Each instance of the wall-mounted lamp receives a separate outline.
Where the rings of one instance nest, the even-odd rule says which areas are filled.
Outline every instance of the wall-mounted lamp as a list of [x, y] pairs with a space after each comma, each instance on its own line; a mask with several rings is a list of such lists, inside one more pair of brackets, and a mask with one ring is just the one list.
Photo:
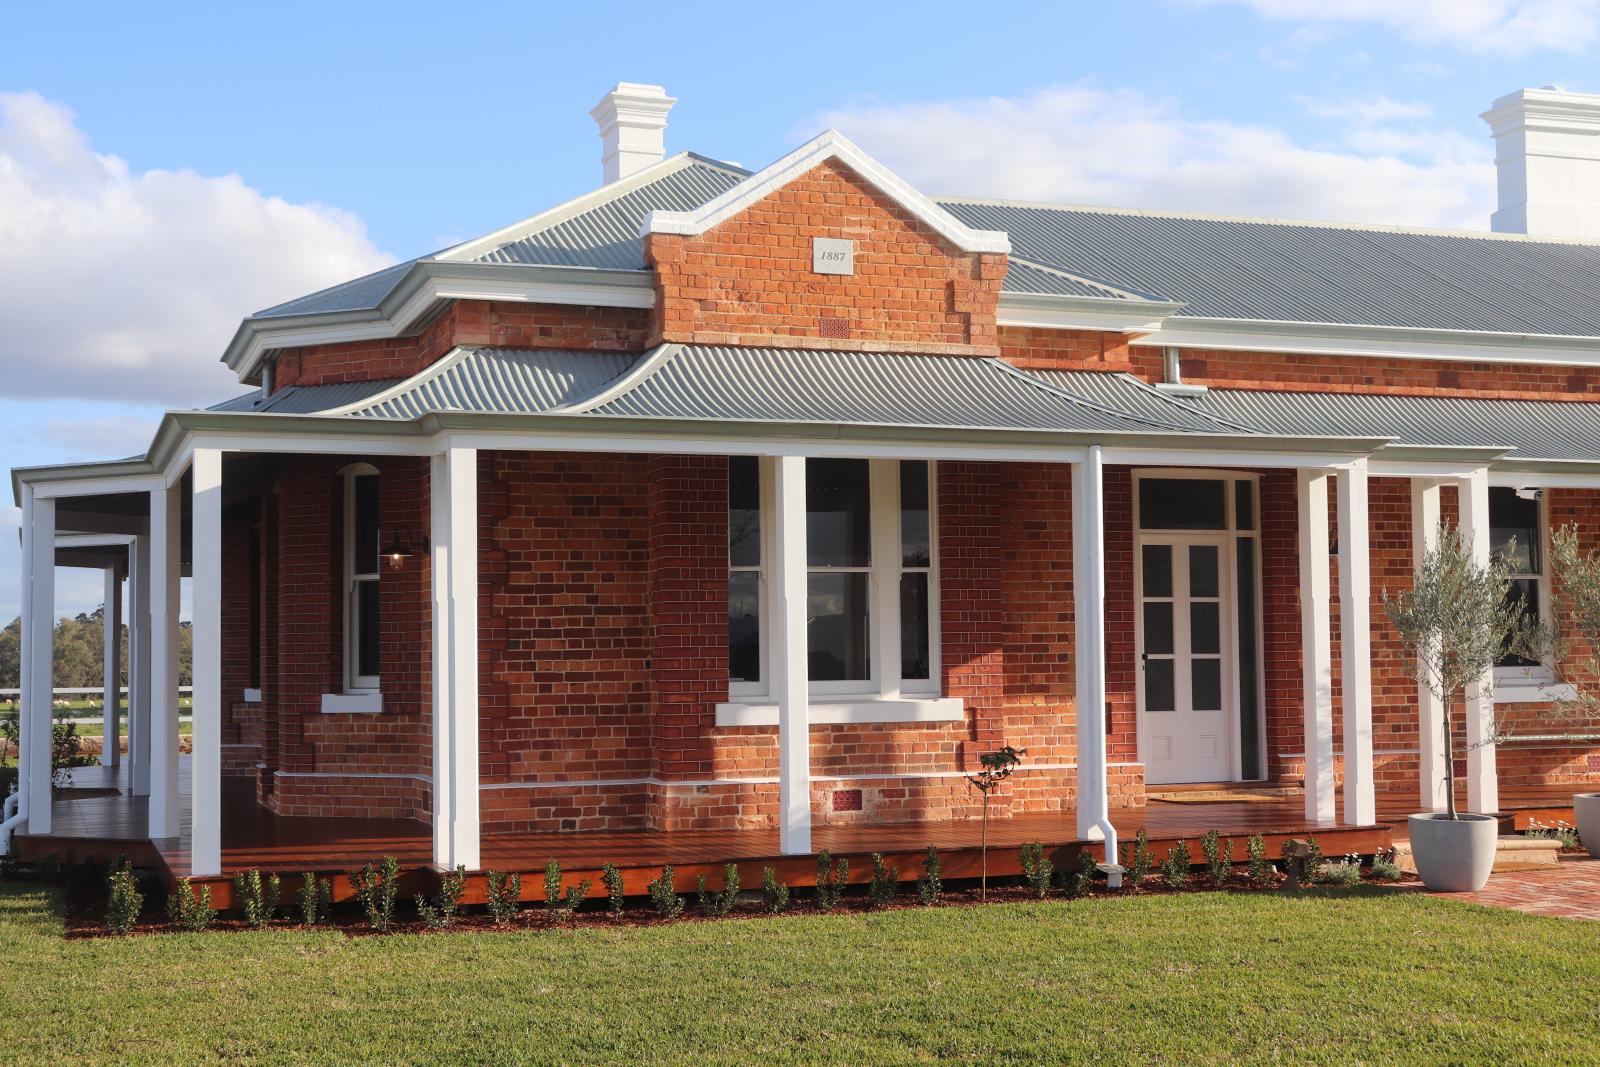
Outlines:
[[[401, 569], [416, 550], [410, 538], [410, 528], [404, 524], [395, 528], [390, 544], [383, 554], [388, 558], [391, 569]], [[420, 551], [425, 552], [430, 550], [429, 539], [425, 536], [420, 539]]]

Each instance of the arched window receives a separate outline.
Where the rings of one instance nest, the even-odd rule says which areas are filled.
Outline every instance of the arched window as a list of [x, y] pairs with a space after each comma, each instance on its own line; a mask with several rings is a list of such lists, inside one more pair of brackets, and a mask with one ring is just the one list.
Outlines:
[[356, 464], [342, 470], [344, 505], [343, 585], [344, 599], [344, 684], [347, 692], [377, 691], [380, 687], [379, 504], [379, 471], [368, 464]]

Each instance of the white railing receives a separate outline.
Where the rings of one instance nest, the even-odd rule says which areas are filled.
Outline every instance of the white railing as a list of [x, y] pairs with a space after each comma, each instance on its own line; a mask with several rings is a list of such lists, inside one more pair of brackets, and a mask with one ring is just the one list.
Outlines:
[[[53, 696], [72, 695], [90, 695], [101, 696], [104, 692], [104, 687], [56, 687], [52, 689]], [[20, 688], [0, 688], [0, 699], [14, 699], [20, 697]], [[179, 695], [192, 695], [192, 686], [179, 686]], [[127, 691], [126, 687], [122, 687], [121, 692], [125, 697]]]

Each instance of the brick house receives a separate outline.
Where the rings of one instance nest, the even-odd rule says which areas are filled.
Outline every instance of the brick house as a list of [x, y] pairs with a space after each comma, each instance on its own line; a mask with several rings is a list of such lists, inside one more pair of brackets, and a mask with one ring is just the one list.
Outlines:
[[[1484, 558], [1516, 537], [1523, 602], [1548, 612], [1548, 531], [1572, 524], [1592, 539], [1600, 521], [1600, 167], [1564, 144], [1600, 129], [1600, 98], [1540, 89], [1506, 96], [1486, 115], [1502, 148], [1497, 232], [1476, 234], [927, 197], [832, 131], [757, 172], [695, 154], [664, 155], [665, 92], [624, 82], [598, 104], [606, 184], [502, 231], [249, 316], [222, 357], [252, 392], [205, 410], [168, 413], [145, 457], [13, 472], [25, 540], [24, 773], [6, 825], [36, 844], [71, 832], [47, 774], [53, 563], [105, 567], [112, 626], [127, 588], [129, 748], [105, 753], [121, 807], [178, 872], [211, 877], [237, 867], [232, 827], [417, 826], [431, 867], [482, 869], [514, 839], [756, 833], [774, 855], [806, 856], [831, 829], [892, 834], [971, 820], [978, 806], [963, 776], [1005, 743], [1027, 750], [998, 814], [1060, 824], [1059, 841], [1107, 841], [1185, 786], [1277, 793], [1287, 829], [1379, 827], [1382, 798], [1407, 811], [1442, 806], [1443, 741], [1425, 697], [1407, 680], [1378, 593], [1401, 586], [1440, 518], [1459, 523]], [[1469, 808], [1508, 811], [1507, 797], [1600, 780], [1595, 739], [1540, 725], [1552, 684], [1544, 665], [1508, 661], [1460, 715]], [[177, 610], [182, 575], [193, 578], [193, 756], [179, 756]]]

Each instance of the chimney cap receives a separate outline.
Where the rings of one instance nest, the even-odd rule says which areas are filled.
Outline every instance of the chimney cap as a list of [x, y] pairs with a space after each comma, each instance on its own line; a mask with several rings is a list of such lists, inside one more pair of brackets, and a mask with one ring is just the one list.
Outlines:
[[665, 157], [664, 131], [668, 114], [677, 101], [666, 94], [664, 86], [620, 81], [589, 111], [604, 142], [602, 162], [605, 182], [610, 183], [629, 176]]

